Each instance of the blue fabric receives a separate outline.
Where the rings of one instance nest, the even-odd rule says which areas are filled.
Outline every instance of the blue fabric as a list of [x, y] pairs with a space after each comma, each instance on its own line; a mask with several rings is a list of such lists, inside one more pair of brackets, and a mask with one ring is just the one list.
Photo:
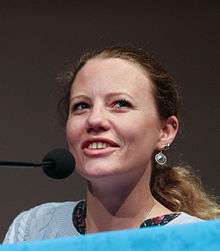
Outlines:
[[175, 251], [220, 251], [220, 220], [188, 224], [157, 227], [142, 229], [134, 229], [119, 231], [106, 232], [95, 234], [91, 234], [83, 236], [63, 238], [51, 240], [30, 242], [15, 244], [5, 244], [0, 246], [0, 251], [55, 251], [59, 251], [63, 250], [68, 251], [106, 251], [110, 250], [115, 251], [139, 251], [143, 250], [152, 251], [166, 251], [170, 250]]

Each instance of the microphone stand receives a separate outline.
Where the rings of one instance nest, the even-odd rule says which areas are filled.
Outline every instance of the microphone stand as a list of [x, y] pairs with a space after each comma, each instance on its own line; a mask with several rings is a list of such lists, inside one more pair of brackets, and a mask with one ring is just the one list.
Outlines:
[[75, 161], [72, 155], [69, 151], [66, 150], [61, 148], [57, 148], [47, 153], [45, 157], [43, 159], [41, 163], [26, 162], [12, 161], [0, 161], [0, 166], [8, 168], [11, 167], [32, 167], [42, 167], [44, 172], [50, 177], [52, 178], [59, 179], [65, 178], [72, 174], [74, 170], [75, 166]]
[[28, 162], [24, 162], [8, 161], [0, 161], [0, 166], [9, 166], [11, 167], [15, 166], [30, 167], [48, 166], [52, 165], [51, 164], [51, 161], [46, 161], [42, 163], [36, 163]]

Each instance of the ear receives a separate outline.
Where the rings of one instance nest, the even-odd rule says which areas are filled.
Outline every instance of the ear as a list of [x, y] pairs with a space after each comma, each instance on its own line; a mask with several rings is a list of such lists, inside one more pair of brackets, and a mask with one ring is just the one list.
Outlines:
[[161, 124], [161, 129], [160, 138], [158, 144], [158, 149], [159, 151], [163, 149], [163, 148], [169, 144], [170, 145], [171, 145], [175, 138], [179, 128], [179, 122], [176, 116], [172, 115], [167, 119], [162, 121]]

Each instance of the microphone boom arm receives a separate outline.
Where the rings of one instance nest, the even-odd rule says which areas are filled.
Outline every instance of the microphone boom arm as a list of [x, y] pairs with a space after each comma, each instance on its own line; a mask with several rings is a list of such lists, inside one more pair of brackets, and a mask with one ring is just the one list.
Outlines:
[[51, 164], [52, 163], [48, 161], [41, 163], [36, 163], [28, 162], [24, 162], [8, 161], [0, 161], [0, 166], [11, 166], [9, 167], [15, 166], [30, 167], [32, 167], [47, 166]]
[[0, 166], [7, 167], [7, 168], [12, 167], [19, 167], [23, 168], [32, 167], [30, 168], [37, 167], [42, 167], [43, 171], [50, 177], [52, 178], [59, 179], [65, 178], [71, 175], [74, 170], [75, 166], [75, 161], [73, 156], [68, 150], [60, 148], [57, 148], [47, 153], [45, 157], [43, 159], [41, 163], [26, 162], [12, 161], [0, 161]]

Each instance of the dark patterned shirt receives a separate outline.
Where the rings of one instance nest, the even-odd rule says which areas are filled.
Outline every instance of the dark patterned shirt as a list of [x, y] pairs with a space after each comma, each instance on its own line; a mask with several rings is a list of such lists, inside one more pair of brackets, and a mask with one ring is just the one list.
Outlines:
[[[73, 223], [75, 227], [80, 234], [85, 234], [86, 230], [86, 202], [84, 201], [80, 201], [76, 206], [73, 212]], [[172, 214], [168, 214], [160, 216], [145, 220], [140, 226], [140, 228], [144, 228], [148, 227], [165, 225], [180, 215], [180, 213], [170, 213]]]

